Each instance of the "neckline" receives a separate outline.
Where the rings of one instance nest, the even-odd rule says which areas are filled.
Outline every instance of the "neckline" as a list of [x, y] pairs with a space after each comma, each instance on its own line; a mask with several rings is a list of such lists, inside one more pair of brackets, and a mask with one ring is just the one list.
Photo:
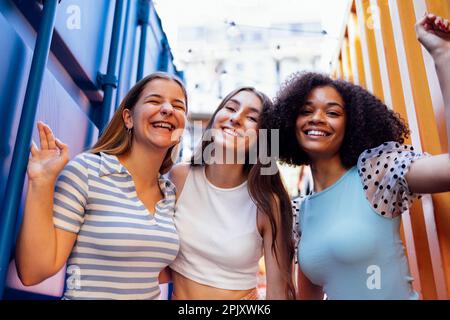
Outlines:
[[315, 192], [309, 195], [308, 198], [311, 199], [321, 195], [331, 190], [341, 183], [348, 175], [356, 169], [356, 166], [353, 166], [342, 175], [338, 180], [328, 187], [318, 192]]
[[156, 217], [159, 213], [158, 210], [160, 206], [167, 198], [167, 193], [166, 188], [169, 187], [165, 185], [167, 180], [158, 173], [158, 188], [162, 194], [162, 198], [156, 202], [153, 208], [151, 208], [155, 211], [151, 211], [145, 204], [137, 194], [136, 185], [134, 181], [133, 177], [126, 167], [121, 163], [117, 155], [112, 155], [106, 154], [112, 157], [116, 160], [119, 167], [119, 173], [123, 174], [127, 174], [130, 178], [133, 184], [133, 188], [132, 195], [136, 198], [140, 205], [144, 208], [147, 213], [149, 218], [156, 221]]
[[222, 188], [215, 185], [211, 182], [208, 179], [206, 175], [206, 166], [202, 166], [202, 175], [207, 184], [208, 185], [212, 188], [219, 191], [228, 192], [234, 191], [239, 189], [247, 185], [248, 180], [245, 180], [244, 182], [237, 186], [230, 188]]

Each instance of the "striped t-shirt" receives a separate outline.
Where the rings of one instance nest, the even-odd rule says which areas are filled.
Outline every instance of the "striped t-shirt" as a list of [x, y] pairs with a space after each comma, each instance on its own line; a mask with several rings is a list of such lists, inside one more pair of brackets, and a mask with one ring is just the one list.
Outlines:
[[168, 179], [159, 178], [159, 186], [165, 197], [156, 204], [154, 214], [150, 213], [138, 198], [133, 180], [127, 169], [121, 164], [116, 156], [105, 154], [82, 153], [69, 162], [60, 175], [56, 184], [54, 200], [54, 223], [56, 227], [78, 234], [76, 242], [67, 263], [65, 299], [157, 299], [160, 294], [158, 279], [160, 271], [175, 259], [179, 248], [179, 238], [174, 225], [175, 187]]

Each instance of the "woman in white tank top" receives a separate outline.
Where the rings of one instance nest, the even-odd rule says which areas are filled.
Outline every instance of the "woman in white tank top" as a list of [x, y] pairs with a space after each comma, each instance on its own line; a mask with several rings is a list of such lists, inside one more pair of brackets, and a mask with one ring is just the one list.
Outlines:
[[[258, 263], [264, 253], [267, 280], [266, 299], [293, 299], [295, 294], [292, 278], [292, 266], [294, 247], [292, 236], [292, 211], [289, 197], [285, 190], [273, 159], [271, 163], [263, 165], [253, 152], [264, 148], [270, 140], [270, 131], [267, 135], [267, 139], [258, 139], [259, 125], [259, 116], [272, 106], [270, 98], [251, 87], [244, 87], [235, 90], [225, 97], [213, 115], [205, 130], [200, 148], [191, 160], [191, 164], [178, 164], [171, 170], [170, 177], [177, 188], [177, 199], [175, 218], [175, 224], [180, 237], [180, 251], [174, 262], [170, 265], [174, 287], [173, 299], [258, 299], [256, 290]], [[272, 164], [272, 172], [265, 174]]]

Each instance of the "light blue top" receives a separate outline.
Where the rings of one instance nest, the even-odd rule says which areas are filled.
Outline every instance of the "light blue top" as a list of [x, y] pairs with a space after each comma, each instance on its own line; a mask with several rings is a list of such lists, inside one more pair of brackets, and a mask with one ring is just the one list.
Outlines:
[[[363, 165], [360, 158], [360, 163], [346, 172], [337, 182], [323, 191], [304, 197], [299, 203], [299, 217], [298, 230], [301, 234], [298, 246], [298, 260], [304, 275], [315, 284], [323, 287], [328, 299], [417, 299], [418, 295], [412, 288], [412, 281], [404, 248], [400, 236], [400, 215], [396, 213], [389, 215], [374, 209], [382, 207], [375, 202], [384, 199], [395, 200], [397, 194], [405, 199], [405, 203], [411, 201], [411, 193], [399, 185], [404, 185], [404, 176], [408, 170], [401, 166], [408, 161], [408, 168], [412, 157], [400, 158], [400, 153], [394, 150], [389, 151], [396, 157], [392, 162], [380, 160], [379, 150], [390, 149], [390, 145], [375, 150], [378, 157], [370, 159]], [[393, 181], [387, 175], [395, 175], [398, 166], [401, 170], [402, 177], [397, 178], [401, 183], [390, 183], [388, 191], [382, 196], [375, 192], [369, 181], [376, 179], [380, 181]], [[367, 179], [368, 171], [374, 174], [377, 164], [385, 170]], [[377, 182], [378, 190], [386, 190], [386, 186], [380, 188]], [[392, 207], [383, 207], [386, 212]], [[372, 198], [368, 199], [369, 191]], [[396, 170], [389, 170], [394, 166]]]

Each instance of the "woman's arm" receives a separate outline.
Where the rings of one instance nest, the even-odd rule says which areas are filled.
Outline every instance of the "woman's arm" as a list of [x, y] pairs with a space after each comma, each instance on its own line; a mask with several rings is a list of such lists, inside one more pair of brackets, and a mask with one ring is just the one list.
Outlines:
[[433, 14], [425, 14], [415, 25], [418, 40], [431, 55], [435, 64], [435, 67], [438, 79], [443, 96], [446, 115], [446, 119], [448, 138], [450, 142], [450, 29], [449, 20], [437, 16]]
[[16, 264], [19, 276], [24, 285], [34, 285], [57, 273], [63, 266], [69, 255], [76, 239], [77, 234], [55, 228], [53, 221], [53, 199], [55, 182], [58, 175], [68, 161], [68, 146], [55, 139], [49, 127], [39, 122], [38, 124], [41, 148], [39, 151], [33, 143], [31, 150], [31, 156], [28, 166], [28, 188], [22, 224], [16, 247]]
[[[266, 273], [266, 300], [284, 300], [289, 298], [286, 291], [287, 287], [286, 275], [283, 277], [283, 269], [287, 269], [281, 267], [288, 259], [288, 254], [283, 246], [277, 246], [278, 262], [272, 248], [273, 239], [272, 232], [272, 227], [269, 218], [264, 214], [258, 212], [258, 228], [263, 238], [264, 254], [264, 258]], [[282, 239], [281, 234], [282, 230], [278, 227], [277, 238], [277, 243], [282, 243]]]
[[[450, 143], [450, 30], [449, 21], [432, 14], [426, 14], [416, 25], [416, 33], [419, 41], [431, 55], [435, 64], [436, 71], [440, 86], [443, 95], [446, 118], [448, 140]], [[410, 191], [417, 193], [433, 193], [450, 191], [450, 157], [448, 153], [441, 155], [423, 158], [416, 161], [412, 164], [406, 177]]]
[[168, 177], [176, 187], [176, 195], [177, 201], [181, 194], [189, 172], [190, 166], [190, 164], [186, 163], [179, 163], [175, 165], [174, 165], [168, 174]]

